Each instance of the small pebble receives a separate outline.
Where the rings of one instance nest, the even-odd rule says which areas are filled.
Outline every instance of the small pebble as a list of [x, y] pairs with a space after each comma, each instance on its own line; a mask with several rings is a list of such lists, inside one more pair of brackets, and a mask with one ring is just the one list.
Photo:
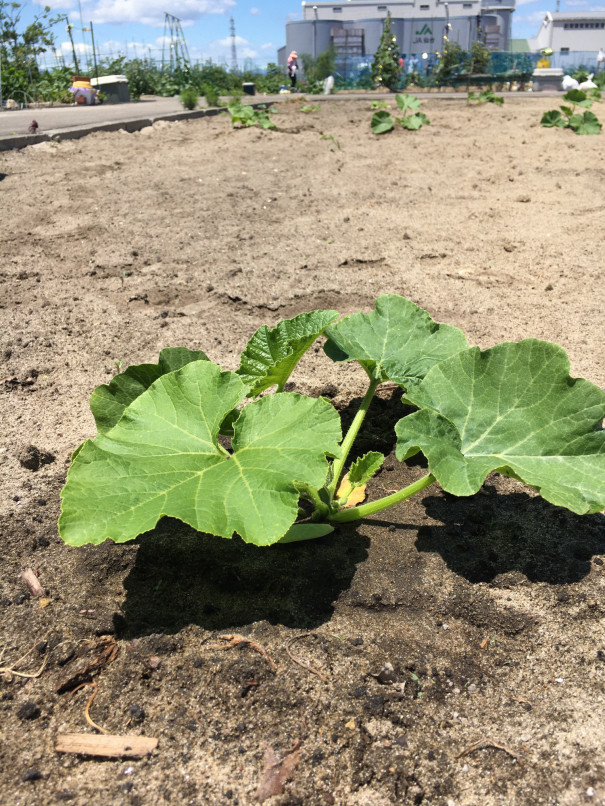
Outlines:
[[29, 768], [26, 772], [22, 779], [25, 782], [39, 780], [43, 778], [43, 775], [37, 770], [33, 768]]
[[594, 797], [595, 793], [595, 789], [592, 787], [588, 787], [586, 791], [586, 796], [589, 797]]
[[41, 714], [40, 707], [30, 701], [25, 703], [18, 709], [17, 714], [18, 717], [23, 720], [33, 720], [39, 718]]
[[143, 708], [137, 704], [133, 704], [128, 708], [128, 712], [130, 716], [132, 722], [142, 722], [145, 718], [146, 714]]

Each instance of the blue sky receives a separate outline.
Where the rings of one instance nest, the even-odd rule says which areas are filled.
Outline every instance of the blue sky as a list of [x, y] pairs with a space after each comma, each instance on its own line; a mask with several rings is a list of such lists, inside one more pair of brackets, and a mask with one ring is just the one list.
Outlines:
[[[97, 51], [106, 56], [125, 54], [130, 57], [148, 54], [158, 58], [162, 56], [165, 11], [180, 19], [192, 61], [209, 59], [231, 64], [230, 15], [235, 20], [237, 56], [240, 68], [245, 60], [252, 60], [259, 66], [277, 60], [276, 49], [285, 44], [285, 25], [287, 17], [301, 13], [301, 3], [296, 0], [79, 0], [24, 0], [22, 20], [27, 21], [44, 5], [49, 5], [55, 13], [68, 14], [73, 27], [73, 35], [80, 55], [90, 50], [90, 34], [81, 32], [80, 7], [84, 26], [93, 20]], [[546, 11], [555, 11], [555, 0], [517, 0], [517, 9], [513, 18], [513, 37], [535, 36]], [[586, 0], [561, 0], [560, 11], [605, 10], [605, 2]], [[64, 23], [55, 27], [56, 45], [71, 62], [71, 48]], [[55, 60], [49, 55], [47, 62], [49, 67]]]

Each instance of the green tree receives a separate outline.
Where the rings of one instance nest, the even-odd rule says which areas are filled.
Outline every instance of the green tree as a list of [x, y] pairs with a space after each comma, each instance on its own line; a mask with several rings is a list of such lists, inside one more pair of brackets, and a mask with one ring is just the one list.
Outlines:
[[17, 96], [21, 101], [23, 93], [36, 94], [36, 86], [40, 73], [36, 58], [41, 53], [54, 45], [52, 27], [57, 20], [50, 17], [51, 9], [46, 6], [29, 25], [23, 27], [19, 24], [23, 5], [17, 2], [7, 2], [0, 0], [0, 64], [1, 74], [0, 99]]
[[396, 38], [393, 34], [391, 28], [391, 17], [389, 11], [384, 23], [381, 39], [372, 64], [372, 76], [375, 82], [379, 86], [383, 86], [391, 90], [395, 90], [399, 82], [402, 68], [399, 64], [399, 49], [397, 45]]
[[464, 61], [465, 53], [459, 44], [455, 42], [447, 41], [440, 58], [438, 67], [435, 73], [435, 78], [438, 83], [445, 83], [451, 78], [459, 73], [462, 67]]

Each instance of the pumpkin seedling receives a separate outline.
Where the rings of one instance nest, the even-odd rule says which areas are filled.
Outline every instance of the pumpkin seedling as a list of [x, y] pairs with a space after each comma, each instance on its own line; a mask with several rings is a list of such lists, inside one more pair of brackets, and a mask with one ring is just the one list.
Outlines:
[[[376, 514], [435, 483], [452, 495], [468, 496], [478, 492], [489, 473], [497, 472], [529, 485], [548, 501], [582, 515], [605, 509], [605, 393], [589, 381], [570, 377], [568, 357], [558, 345], [535, 339], [502, 343], [484, 351], [469, 345], [459, 328], [434, 322], [427, 312], [402, 296], [386, 295], [379, 298], [374, 311], [339, 318], [335, 310], [318, 310], [283, 321], [273, 328], [261, 327], [248, 342], [236, 371], [224, 371], [200, 351], [172, 347], [161, 352], [158, 363], [133, 366], [93, 392], [90, 405], [99, 433], [75, 451], [64, 488], [59, 528], [63, 541], [75, 546], [112, 540], [123, 543], [153, 529], [163, 516], [177, 518], [200, 531], [229, 539], [236, 532], [247, 542], [262, 546], [312, 539], [329, 534], [336, 525]], [[355, 489], [368, 483], [379, 470], [385, 456], [372, 450], [349, 464], [349, 456], [378, 386], [387, 381], [402, 387], [405, 403], [416, 408], [395, 425], [396, 456], [401, 462], [422, 451], [428, 462], [428, 472], [406, 487], [376, 500], [347, 507]], [[333, 362], [358, 362], [367, 374], [368, 389], [343, 439], [339, 414], [329, 401], [283, 390], [300, 359], [322, 333], [327, 339], [323, 350]]]

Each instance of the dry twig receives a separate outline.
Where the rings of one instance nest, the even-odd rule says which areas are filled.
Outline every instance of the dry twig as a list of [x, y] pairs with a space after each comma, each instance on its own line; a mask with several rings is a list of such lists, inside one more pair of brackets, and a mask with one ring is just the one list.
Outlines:
[[296, 641], [305, 637], [312, 636], [317, 637], [317, 633], [311, 632], [306, 632], [291, 638], [286, 644], [285, 648], [289, 658], [295, 663], [320, 678], [323, 682], [328, 683], [330, 678], [310, 664], [295, 656], [291, 653], [289, 647]]
[[495, 748], [503, 751], [513, 758], [523, 767], [523, 761], [519, 755], [514, 751], [505, 746], [491, 740], [479, 740], [458, 754], [457, 759], [461, 758], [474, 752], [477, 750], [488, 748]]
[[98, 725], [90, 718], [89, 709], [98, 691], [98, 687], [97, 683], [93, 681], [94, 682], [85, 682], [76, 687], [68, 696], [67, 700], [68, 702], [77, 691], [85, 687], [93, 687], [93, 693], [88, 700], [84, 711], [85, 718], [89, 725], [104, 734], [109, 734], [109, 731]]
[[244, 636], [237, 634], [229, 634], [227, 635], [218, 636], [218, 640], [228, 642], [227, 644], [217, 645], [212, 645], [208, 648], [221, 650], [234, 648], [243, 644], [247, 645], [260, 654], [268, 661], [273, 669], [277, 670], [276, 664], [264, 648], [256, 642]]
[[[35, 649], [39, 642], [36, 642], [30, 649], [10, 666], [0, 667], [0, 674], [11, 674], [22, 678], [26, 678], [30, 679], [39, 677], [42, 673], [47, 664], [49, 658], [49, 654], [46, 655], [39, 669], [33, 673], [28, 673], [16, 671], [15, 667], [28, 657]], [[0, 660], [4, 654], [4, 649], [0, 654]]]

